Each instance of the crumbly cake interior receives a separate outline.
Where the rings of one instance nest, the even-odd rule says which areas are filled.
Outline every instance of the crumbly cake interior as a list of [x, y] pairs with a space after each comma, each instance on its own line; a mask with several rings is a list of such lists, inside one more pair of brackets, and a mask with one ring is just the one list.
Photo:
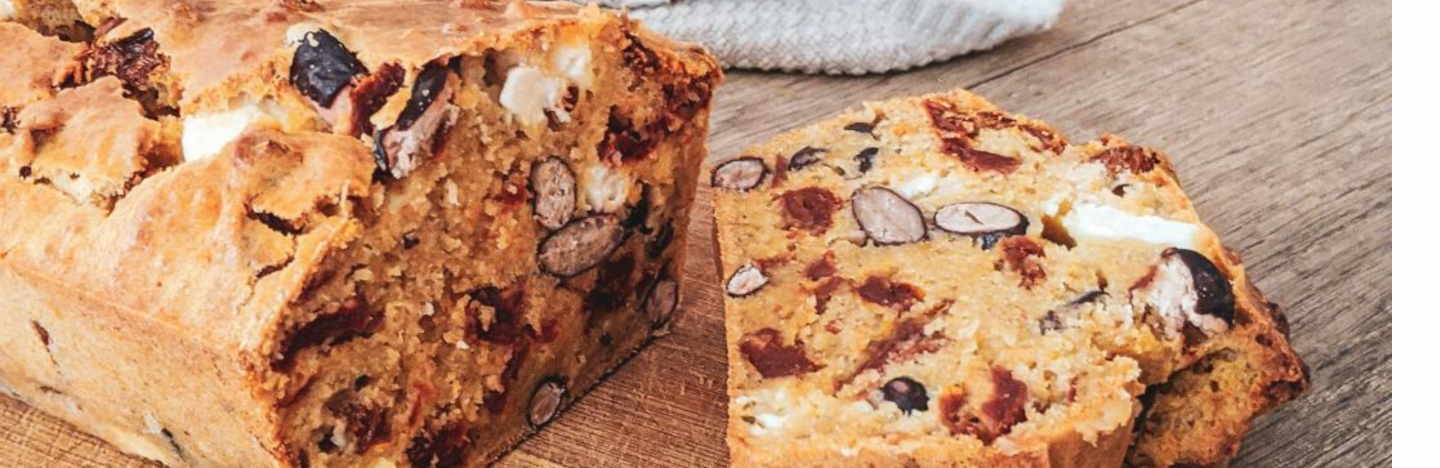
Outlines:
[[[1239, 262], [1227, 260], [1214, 233], [1201, 224], [1162, 155], [1112, 136], [1075, 146], [1045, 123], [1006, 114], [973, 94], [956, 92], [870, 104], [828, 121], [784, 134], [713, 167], [730, 350], [730, 447], [734, 466], [842, 465], [913, 466], [1120, 466], [1147, 388], [1167, 382], [1176, 371], [1226, 351], [1235, 336], [1271, 335], [1249, 309], [1258, 293], [1237, 299], [1230, 283], [1245, 284]], [[1282, 341], [1278, 347], [1289, 382], [1303, 381], [1297, 361]], [[1135, 459], [1135, 466], [1167, 466], [1177, 460]]]
[[[168, 277], [165, 267], [150, 272], [155, 294], [186, 298], [180, 283], [240, 290], [243, 317], [207, 318], [228, 308], [179, 298], [134, 318], [180, 336], [177, 347], [200, 345], [195, 359], [213, 359], [221, 384], [189, 396], [144, 386], [104, 390], [104, 380], [145, 378], [97, 368], [93, 353], [108, 343], [84, 344], [67, 338], [90, 331], [45, 307], [22, 307], [5, 318], [36, 330], [5, 342], [34, 353], [4, 361], [1, 388], [139, 455], [175, 466], [266, 466], [457, 467], [489, 462], [546, 422], [654, 335], [663, 333], [678, 302], [688, 210], [704, 151], [710, 93], [720, 74], [704, 52], [654, 37], [621, 17], [592, 9], [505, 2], [418, 2], [411, 8], [376, 2], [181, 2], [178, 15], [161, 16], [153, 2], [77, 2], [95, 40], [73, 44], [0, 22], [0, 32], [23, 38], [32, 57], [57, 63], [35, 70], [31, 96], [7, 97], [0, 156], [9, 216], [31, 208], [50, 210], [55, 224], [95, 225], [65, 238], [131, 239], [130, 227], [194, 221], [173, 235], [157, 225], [152, 242], [176, 244], [169, 253], [144, 245], [79, 246], [75, 240], [41, 240], [43, 233], [0, 242], [6, 281], [68, 281], [87, 274], [42, 264], [55, 251], [116, 267], [136, 257], [216, 281]], [[122, 309], [151, 310], [121, 295], [107, 300], [108, 284], [127, 280], [93, 279], [101, 286], [71, 285]], [[191, 421], [198, 411], [230, 411], [231, 427], [217, 428]], [[188, 188], [198, 202], [144, 214]], [[223, 33], [232, 47], [194, 50]], [[425, 34], [470, 37], [435, 45]], [[36, 286], [24, 290], [36, 305], [46, 300]], [[52, 50], [79, 52], [69, 61]], [[232, 58], [246, 67], [225, 70]], [[182, 310], [189, 304], [216, 312]]]

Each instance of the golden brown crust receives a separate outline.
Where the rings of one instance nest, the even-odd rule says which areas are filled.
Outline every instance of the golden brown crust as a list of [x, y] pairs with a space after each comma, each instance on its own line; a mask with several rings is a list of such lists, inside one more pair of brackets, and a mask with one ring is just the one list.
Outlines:
[[784, 454], [768, 454], [744, 449], [742, 442], [732, 438], [732, 445], [730, 467], [835, 467], [900, 468], [1111, 468], [1120, 466], [1133, 437], [1129, 426], [1102, 436], [1093, 444], [1074, 434], [1053, 441], [1047, 451], [1042, 453], [992, 454], [979, 458], [956, 458], [952, 447], [938, 446], [921, 447], [907, 454], [860, 449], [854, 456], [845, 456], [828, 449], [816, 447], [793, 447]]
[[[1222, 467], [1239, 452], [1241, 442], [1256, 418], [1280, 405], [1303, 395], [1310, 387], [1309, 371], [1289, 344], [1288, 330], [1277, 304], [1268, 302], [1248, 280], [1237, 278], [1237, 322], [1250, 322], [1243, 329], [1226, 338], [1195, 364], [1180, 371], [1167, 382], [1152, 389], [1140, 436], [1126, 458], [1130, 465], [1137, 468], [1182, 465]], [[1238, 256], [1230, 252], [1225, 256], [1232, 267], [1241, 268]]]
[[78, 70], [77, 57], [84, 48], [79, 44], [65, 42], [52, 37], [47, 37], [16, 23], [0, 22], [0, 43], [6, 44], [11, 53], [0, 54], [0, 76], [5, 77], [5, 85], [0, 87], [0, 107], [20, 107], [53, 96], [57, 88], [75, 75]]
[[[329, 135], [287, 135], [261, 129], [236, 141], [232, 150], [212, 160], [184, 165], [149, 177], [109, 209], [78, 201], [49, 186], [9, 176], [0, 181], [0, 213], [18, 222], [16, 234], [0, 241], [0, 270], [5, 271], [4, 287], [23, 299], [7, 320], [31, 320], [33, 325], [49, 327], [58, 347], [49, 361], [7, 362], [3, 379], [22, 389], [22, 395], [36, 395], [34, 385], [58, 386], [55, 399], [27, 399], [56, 414], [69, 414], [73, 422], [130, 452], [172, 464], [193, 463], [160, 443], [135, 435], [132, 428], [185, 422], [181, 414], [205, 412], [221, 406], [233, 408], [233, 422], [202, 428], [172, 428], [171, 443], [189, 445], [191, 440], [243, 440], [247, 442], [206, 452], [211, 460], [253, 459], [265, 443], [247, 436], [264, 428], [259, 402], [251, 401], [243, 356], [262, 343], [261, 338], [325, 252], [353, 236], [353, 220], [346, 214], [308, 218], [308, 232], [294, 237], [278, 234], [252, 216], [246, 201], [264, 201], [258, 205], [279, 213], [295, 213], [297, 207], [349, 194], [363, 195], [368, 188], [371, 166], [366, 149], [353, 140]], [[99, 355], [162, 358], [160, 353], [182, 351], [196, 367], [147, 365], [129, 361], [123, 366], [85, 367]], [[98, 394], [136, 406], [126, 420], [111, 419]], [[83, 320], [20, 311], [81, 311]], [[153, 401], [157, 396], [187, 394], [184, 404]], [[64, 409], [67, 404], [90, 408], [88, 417]], [[36, 368], [71, 370], [50, 378]], [[289, 266], [262, 277], [262, 270], [288, 262]], [[148, 388], [147, 381], [184, 387]], [[184, 369], [214, 369], [186, 376]]]
[[[1209, 258], [1215, 259], [1232, 284], [1236, 298], [1235, 325], [1229, 333], [1205, 342], [1174, 367], [1175, 372], [1168, 380], [1152, 388], [1139, 433], [1126, 458], [1128, 464], [1135, 467], [1202, 466], [1222, 467], [1238, 453], [1241, 441], [1255, 419], [1266, 412], [1307, 392], [1310, 386], [1309, 371], [1289, 343], [1288, 324], [1278, 305], [1268, 301], [1249, 279], [1238, 253], [1216, 242], [1206, 244], [1204, 251]], [[1178, 187], [1180, 182], [1168, 155], [1154, 149], [1135, 146], [1120, 136], [1105, 134], [1091, 148], [1092, 157], [1118, 167], [1151, 164], [1161, 170], [1150, 173], [1147, 178], [1157, 185], [1173, 184]]]
[[[242, 349], [257, 343], [260, 321], [274, 312], [261, 313], [264, 293], [292, 288], [298, 277], [277, 285], [274, 281], [295, 275], [283, 270], [273, 278], [257, 278], [261, 272], [315, 247], [343, 241], [344, 225], [354, 222], [343, 209], [331, 217], [316, 211], [320, 201], [344, 205], [367, 192], [372, 165], [367, 149], [349, 138], [324, 135], [284, 135], [271, 131], [258, 131], [233, 143], [233, 151], [212, 160], [186, 164], [147, 178], [108, 211], [69, 198], [48, 186], [12, 177], [0, 179], [0, 213], [22, 224], [13, 236], [5, 236], [0, 253], [8, 267], [82, 286], [91, 294], [113, 298], [118, 306], [152, 315], [147, 319], [198, 332], [200, 340], [218, 349]], [[310, 224], [299, 236], [277, 232], [260, 220], [260, 212]], [[158, 269], [176, 273], [157, 283], [151, 276], [124, 273]], [[310, 262], [294, 262], [295, 271]]]
[[[1288, 324], [1278, 305], [1267, 300], [1251, 281], [1237, 252], [1221, 245], [1217, 239], [1204, 245], [1203, 252], [1217, 263], [1232, 284], [1235, 297], [1234, 325], [1229, 333], [1204, 342], [1175, 365], [1169, 379], [1151, 388], [1139, 433], [1126, 458], [1127, 463], [1132, 467], [1205, 466], [1222, 467], [1238, 453], [1241, 441], [1255, 419], [1279, 405], [1297, 398], [1310, 389], [1309, 371], [1289, 343]], [[1092, 157], [1118, 167], [1151, 164], [1161, 170], [1150, 173], [1146, 178], [1158, 185], [1172, 184], [1179, 188], [1180, 182], [1168, 155], [1155, 149], [1136, 146], [1119, 136], [1107, 134], [1091, 145]], [[1190, 210], [1190, 200], [1180, 202]]]
[[[263, 0], [192, 0], [176, 3], [168, 0], [76, 1], [85, 18], [95, 24], [125, 20], [98, 39], [102, 42], [119, 40], [149, 29], [168, 64], [167, 76], [158, 77], [171, 102], [182, 102], [192, 111], [223, 106], [238, 91], [255, 96], [289, 92], [283, 78], [294, 50], [287, 42], [310, 30], [323, 29], [338, 37], [371, 71], [392, 63], [414, 71], [428, 63], [470, 51], [507, 48], [546, 34], [545, 30], [560, 24], [588, 24], [594, 26], [608, 22], [614, 14], [562, 2], [531, 3], [507, 1], [426, 0], [406, 2], [367, 0], [339, 3], [306, 3], [304, 9], [294, 3]], [[628, 25], [656, 52], [676, 60], [682, 74], [701, 75], [719, 72], [715, 60], [697, 46], [666, 40], [633, 24]]]
[[108, 208], [113, 200], [121, 196], [148, 171], [155, 171], [173, 163], [177, 156], [162, 151], [161, 124], [145, 117], [139, 104], [124, 97], [120, 82], [111, 76], [78, 88], [62, 90], [54, 99], [39, 102], [22, 109], [15, 118], [15, 138], [28, 141], [29, 151], [15, 151], [11, 156], [11, 169], [27, 171], [25, 178], [60, 189], [80, 202]]

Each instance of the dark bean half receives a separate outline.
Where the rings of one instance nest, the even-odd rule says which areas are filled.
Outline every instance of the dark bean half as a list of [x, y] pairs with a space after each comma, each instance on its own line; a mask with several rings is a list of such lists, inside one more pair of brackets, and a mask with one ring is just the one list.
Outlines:
[[624, 230], [618, 218], [612, 215], [594, 215], [588, 217], [572, 221], [548, 237], [540, 243], [537, 253], [538, 261], [542, 270], [550, 274], [562, 277], [570, 277], [584, 272], [596, 266], [619, 247], [623, 238]]
[[1018, 211], [1002, 205], [984, 202], [963, 202], [945, 206], [936, 212], [934, 219], [936, 226], [946, 231], [974, 238], [979, 241], [983, 249], [990, 249], [1001, 239], [1005, 237], [1025, 234], [1029, 224], [1028, 219]]
[[377, 163], [382, 170], [397, 178], [405, 176], [415, 168], [419, 156], [433, 152], [437, 135], [452, 125], [458, 113], [458, 109], [450, 103], [458, 84], [458, 77], [448, 67], [438, 64], [431, 64], [421, 72], [413, 86], [411, 96], [394, 125], [378, 131], [375, 138], [375, 154]]
[[1042, 335], [1066, 329], [1066, 320], [1084, 305], [1099, 302], [1108, 295], [1105, 291], [1097, 289], [1084, 293], [1049, 311], [1039, 320], [1039, 329]]
[[872, 121], [868, 122], [859, 121], [850, 123], [843, 127], [844, 129], [851, 132], [870, 135], [873, 139], [875, 137], [874, 132], [875, 128], [886, 118], [883, 114], [877, 112]]
[[760, 158], [751, 156], [744, 156], [724, 163], [716, 167], [712, 173], [711, 182], [713, 187], [742, 191], [750, 190], [760, 184], [769, 170]]
[[648, 294], [643, 306], [644, 314], [654, 327], [659, 327], [668, 321], [673, 314], [678, 304], [679, 295], [678, 282], [672, 278], [663, 278], [658, 281]]
[[536, 388], [532, 394], [527, 412], [527, 418], [532, 428], [539, 428], [551, 421], [558, 413], [567, 395], [566, 381], [561, 377], [551, 376], [542, 381]]
[[752, 264], [746, 264], [737, 269], [728, 279], [726, 285], [726, 293], [733, 297], [742, 297], [753, 293], [761, 288], [768, 283], [769, 279], [760, 268]]
[[851, 132], [868, 134], [872, 133], [874, 129], [874, 125], [869, 122], [856, 122], [845, 125], [844, 129]]
[[822, 157], [826, 153], [826, 149], [807, 146], [797, 151], [791, 156], [788, 166], [788, 171], [796, 171], [820, 162]]
[[868, 187], [856, 191], [852, 198], [852, 210], [857, 221], [870, 239], [881, 245], [890, 245], [914, 242], [924, 239], [926, 233], [926, 226], [922, 214], [916, 206], [899, 194], [887, 188], [881, 187]]
[[329, 108], [334, 102], [337, 95], [346, 87], [351, 85], [355, 76], [367, 73], [366, 67], [336, 38], [325, 30], [318, 30], [305, 33], [296, 50], [289, 72], [290, 82], [297, 90], [323, 108]]
[[534, 164], [530, 176], [530, 182], [534, 198], [534, 208], [536, 220], [543, 226], [552, 231], [561, 228], [570, 221], [576, 207], [576, 178], [570, 167], [559, 157], [552, 156]]
[[856, 154], [855, 158], [857, 162], [859, 171], [863, 173], [870, 171], [873, 167], [875, 159], [879, 152], [879, 148], [873, 147], [867, 147]]
[[1196, 313], [1218, 318], [1228, 325], [1233, 323], [1235, 299], [1229, 281], [1216, 265], [1204, 255], [1193, 250], [1174, 248], [1172, 253], [1179, 256], [1189, 268], [1198, 298]]
[[896, 404], [899, 409], [907, 415], [915, 411], [928, 411], [929, 398], [926, 389], [923, 384], [908, 377], [898, 377], [887, 382], [881, 389], [884, 399]]
[[1229, 281], [1214, 263], [1201, 253], [1184, 248], [1170, 248], [1165, 250], [1152, 268], [1150, 274], [1140, 280], [1131, 291], [1155, 306], [1168, 336], [1175, 336], [1182, 326], [1187, 323], [1203, 331], [1206, 336], [1226, 332], [1233, 323], [1235, 300]]

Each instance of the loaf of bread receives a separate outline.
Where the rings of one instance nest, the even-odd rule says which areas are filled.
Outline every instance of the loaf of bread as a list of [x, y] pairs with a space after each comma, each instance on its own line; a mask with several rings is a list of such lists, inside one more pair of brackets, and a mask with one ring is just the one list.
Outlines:
[[618, 13], [565, 4], [477, 1], [80, 0], [72, 4], [94, 41], [71, 43], [15, 23], [0, 23], [0, 37], [13, 49], [0, 57], [0, 216], [11, 225], [0, 238], [0, 389], [134, 454], [177, 467], [458, 467], [485, 464], [543, 425], [666, 326], [677, 306], [690, 205], [703, 160], [711, 93], [721, 74], [704, 50], [657, 37]]
[[1005, 113], [974, 94], [958, 91], [870, 104], [827, 121], [781, 135], [711, 167], [725, 301], [729, 362], [729, 444], [732, 466], [1113, 467], [1223, 466], [1234, 453], [1255, 416], [1302, 393], [1309, 385], [1304, 366], [1289, 346], [1284, 319], [1252, 286], [1238, 257], [1200, 222], [1165, 155], [1114, 136], [1075, 146], [1043, 122]]

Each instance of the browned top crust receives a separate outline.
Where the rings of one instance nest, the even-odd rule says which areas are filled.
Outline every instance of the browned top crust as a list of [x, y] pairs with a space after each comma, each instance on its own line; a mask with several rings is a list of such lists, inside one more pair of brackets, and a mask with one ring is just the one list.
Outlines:
[[[323, 253], [344, 243], [356, 230], [346, 199], [367, 195], [373, 166], [368, 149], [352, 138], [320, 134], [288, 135], [271, 130], [258, 130], [241, 137], [217, 158], [184, 164], [147, 178], [110, 209], [78, 202], [56, 188], [31, 178], [0, 177], [0, 217], [11, 221], [8, 235], [0, 236], [0, 262], [36, 282], [53, 286], [58, 291], [104, 298], [115, 307], [135, 311], [134, 317], [193, 333], [196, 339], [223, 350], [249, 346], [269, 317], [297, 293], [306, 275]], [[0, 159], [9, 172], [14, 162]], [[323, 205], [339, 207], [332, 211], [319, 209]]]
[[78, 202], [106, 206], [139, 180], [142, 172], [162, 165], [166, 158], [154, 152], [159, 144], [160, 124], [145, 117], [138, 102], [124, 98], [119, 79], [106, 77], [83, 87], [63, 90], [53, 99], [36, 103], [19, 111], [16, 120], [16, 135], [22, 142], [12, 155], [16, 164], [29, 169], [26, 178], [38, 183], [47, 184], [67, 193]]
[[168, 63], [179, 102], [195, 102], [216, 85], [247, 88], [252, 80], [277, 73], [266, 65], [288, 64], [294, 48], [285, 42], [298, 40], [306, 32], [322, 28], [336, 37], [372, 70], [389, 62], [414, 70], [433, 60], [503, 44], [519, 32], [536, 29], [560, 22], [603, 21], [611, 15], [594, 8], [585, 9], [561, 1], [538, 4], [503, 1], [450, 0], [313, 2], [262, 0], [81, 0], [76, 2], [83, 16], [92, 24], [124, 22], [105, 32], [100, 41], [119, 40], [149, 29]]
[[53, 96], [55, 89], [75, 73], [77, 63], [75, 59], [84, 48], [81, 44], [63, 42], [56, 38], [44, 36], [16, 23], [0, 22], [0, 43], [6, 44], [10, 51], [0, 55], [0, 76], [6, 81], [0, 88], [0, 107], [18, 107]]

